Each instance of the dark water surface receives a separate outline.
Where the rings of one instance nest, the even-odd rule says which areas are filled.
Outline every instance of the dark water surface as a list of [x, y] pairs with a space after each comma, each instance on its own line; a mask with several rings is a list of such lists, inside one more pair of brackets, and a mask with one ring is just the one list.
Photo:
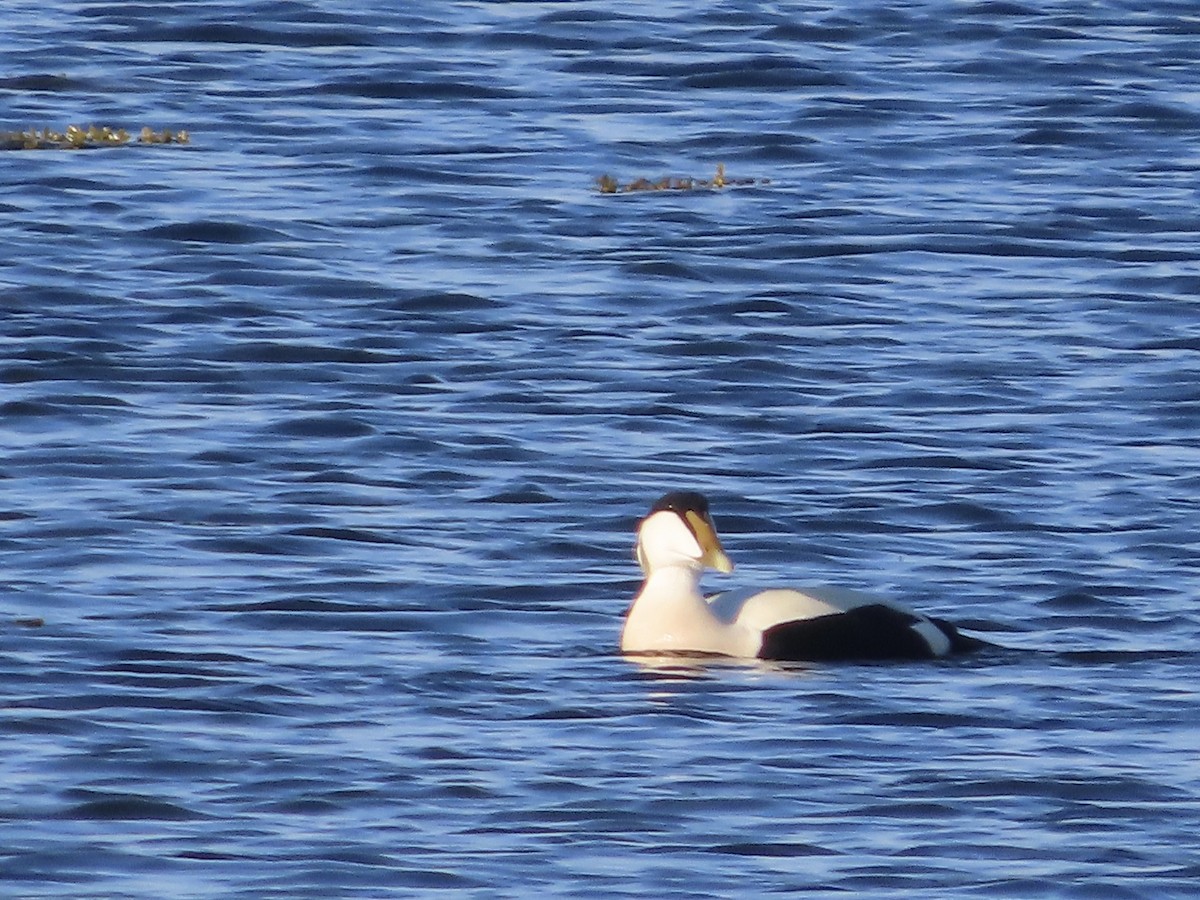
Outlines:
[[[1200, 892], [1200, 536], [1200, 13], [1192, 2], [1134, 3], [361, 3], [7, 3], [0, 69], [0, 128], [89, 123], [190, 129], [190, 146], [0, 154], [0, 722], [0, 895], [18, 897], [724, 896], [1191, 897]], [[865, 588], [952, 619], [1010, 650], [945, 664], [645, 670], [614, 653], [621, 616], [638, 583], [629, 551], [635, 519], [667, 487], [705, 489], [739, 572], [709, 585], [784, 580]], [[595, 177], [709, 176], [717, 165], [769, 184], [718, 191], [600, 196]]]

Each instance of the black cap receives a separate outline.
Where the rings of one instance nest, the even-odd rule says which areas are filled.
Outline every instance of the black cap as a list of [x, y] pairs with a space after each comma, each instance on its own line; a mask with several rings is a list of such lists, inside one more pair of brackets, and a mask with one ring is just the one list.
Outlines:
[[709, 504], [707, 499], [702, 493], [691, 491], [678, 491], [665, 494], [654, 503], [649, 514], [665, 511], [671, 511], [681, 516], [690, 511], [695, 512], [702, 516], [707, 516], [709, 512]]

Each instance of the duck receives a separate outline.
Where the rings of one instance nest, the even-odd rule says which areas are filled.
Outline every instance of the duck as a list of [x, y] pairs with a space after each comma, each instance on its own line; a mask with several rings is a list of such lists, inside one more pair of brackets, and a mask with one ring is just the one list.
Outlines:
[[705, 495], [694, 491], [672, 491], [656, 501], [638, 526], [635, 556], [645, 578], [640, 590], [626, 614], [620, 640], [621, 652], [630, 655], [692, 655], [812, 662], [912, 660], [932, 659], [978, 650], [988, 645], [982, 640], [960, 633], [955, 625], [862, 592], [838, 587], [775, 588], [726, 591], [707, 598], [700, 591], [701, 574], [708, 568], [727, 575], [735, 569], [720, 540]]

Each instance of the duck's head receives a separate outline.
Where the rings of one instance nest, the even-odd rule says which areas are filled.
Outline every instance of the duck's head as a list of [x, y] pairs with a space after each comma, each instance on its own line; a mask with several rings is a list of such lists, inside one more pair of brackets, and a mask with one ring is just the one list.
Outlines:
[[639, 525], [635, 557], [647, 577], [656, 569], [671, 565], [681, 565], [692, 568], [710, 567], [724, 573], [733, 572], [733, 564], [724, 551], [710, 516], [708, 500], [700, 492], [671, 492], [660, 498]]

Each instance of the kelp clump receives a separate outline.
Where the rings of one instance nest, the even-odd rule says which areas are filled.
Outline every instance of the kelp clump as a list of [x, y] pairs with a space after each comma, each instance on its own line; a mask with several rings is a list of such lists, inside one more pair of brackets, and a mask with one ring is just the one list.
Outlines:
[[597, 178], [597, 186], [600, 193], [610, 194], [655, 191], [679, 191], [724, 189], [722, 188], [770, 184], [770, 179], [731, 178], [726, 175], [724, 164], [718, 164], [713, 178], [705, 179], [666, 177], [656, 180], [641, 178], [623, 184], [607, 173]]
[[147, 126], [142, 128], [135, 139], [124, 129], [90, 125], [85, 128], [71, 124], [62, 132], [48, 128], [11, 132], [0, 132], [0, 150], [91, 149], [131, 144], [187, 144], [191, 140], [187, 130], [172, 131], [168, 129], [156, 131]]

